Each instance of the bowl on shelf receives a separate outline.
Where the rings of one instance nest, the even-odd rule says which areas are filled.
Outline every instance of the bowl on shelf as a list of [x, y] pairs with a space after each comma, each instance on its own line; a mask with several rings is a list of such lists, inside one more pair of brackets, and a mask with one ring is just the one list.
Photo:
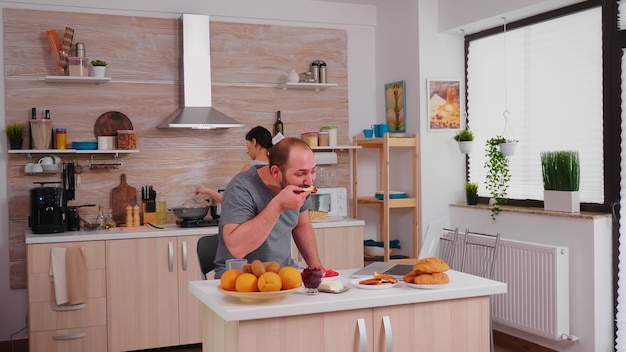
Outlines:
[[[367, 256], [383, 256], [384, 254], [384, 247], [372, 246], [364, 246], [364, 254]], [[390, 255], [393, 255], [396, 251], [396, 249], [390, 248]]]
[[96, 141], [75, 141], [77, 142], [72, 142], [72, 148], [78, 150], [97, 150], [98, 146], [98, 142]]

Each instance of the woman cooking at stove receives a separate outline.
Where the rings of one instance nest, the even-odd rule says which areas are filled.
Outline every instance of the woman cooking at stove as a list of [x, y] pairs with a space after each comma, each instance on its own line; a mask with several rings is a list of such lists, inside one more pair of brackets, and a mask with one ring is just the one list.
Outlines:
[[[272, 136], [269, 130], [261, 126], [256, 126], [249, 131], [245, 136], [247, 149], [247, 153], [251, 159], [251, 161], [243, 165], [241, 171], [245, 171], [252, 167], [268, 165], [269, 161], [269, 151], [272, 146]], [[216, 189], [210, 188], [204, 185], [198, 185], [195, 189], [195, 195], [202, 194], [207, 195], [216, 201], [222, 203], [222, 194]]]

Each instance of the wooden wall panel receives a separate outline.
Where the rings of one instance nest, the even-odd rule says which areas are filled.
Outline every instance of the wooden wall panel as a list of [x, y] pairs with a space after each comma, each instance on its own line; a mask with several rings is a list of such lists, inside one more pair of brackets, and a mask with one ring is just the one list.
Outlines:
[[[159, 130], [155, 127], [179, 106], [179, 50], [180, 28], [178, 20], [154, 18], [10, 9], [4, 10], [5, 79], [5, 111], [7, 123], [28, 121], [31, 107], [36, 107], [40, 114], [50, 108], [54, 127], [67, 127], [69, 141], [95, 140], [93, 125], [99, 116], [108, 111], [120, 111], [129, 117], [137, 134], [140, 153], [120, 156], [123, 165], [118, 169], [89, 169], [90, 155], [62, 155], [64, 160], [79, 163], [84, 168], [73, 204], [101, 204], [108, 210], [111, 189], [119, 185], [121, 173], [126, 173], [130, 186], [154, 185], [156, 190], [165, 192], [169, 206], [180, 205], [193, 195], [195, 185], [202, 183], [222, 188], [248, 159], [244, 137], [250, 128], [260, 125], [271, 130], [277, 110], [281, 110], [287, 136], [297, 136], [306, 131], [317, 131], [322, 125], [338, 125], [338, 144], [348, 144], [347, 34], [342, 30], [214, 22], [210, 23], [213, 106], [237, 119], [245, 127], [219, 131], [183, 130]], [[22, 169], [29, 158], [25, 155], [8, 154], [8, 180], [11, 288], [24, 288], [26, 284], [24, 238], [29, 212], [29, 191], [35, 181], [61, 181], [58, 174], [26, 175]], [[43, 76], [55, 74], [44, 30], [57, 29], [61, 38], [66, 25], [75, 29], [74, 41], [85, 42], [87, 57], [108, 60], [107, 74], [112, 81], [101, 85], [44, 82]], [[309, 90], [282, 90], [275, 87], [292, 68], [303, 73], [316, 58], [328, 63], [328, 81], [339, 84], [337, 88], [319, 91]], [[339, 186], [349, 187], [350, 170], [348, 151], [338, 151], [339, 165], [323, 167], [337, 176]], [[94, 208], [80, 208], [81, 216], [92, 222], [98, 210]], [[94, 155], [96, 162], [114, 162], [112, 155]], [[167, 221], [174, 222], [175, 218], [171, 213]]]

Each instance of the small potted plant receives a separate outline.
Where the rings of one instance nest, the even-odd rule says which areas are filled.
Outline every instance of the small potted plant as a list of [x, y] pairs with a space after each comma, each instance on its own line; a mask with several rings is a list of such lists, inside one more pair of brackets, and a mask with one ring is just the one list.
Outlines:
[[511, 176], [509, 169], [509, 161], [507, 156], [499, 148], [501, 144], [507, 141], [503, 136], [496, 136], [486, 141], [486, 160], [484, 166], [487, 170], [486, 181], [486, 187], [492, 197], [490, 203], [492, 212], [491, 215], [493, 222], [501, 210], [502, 205], [507, 201], [507, 193]]
[[9, 141], [10, 149], [22, 149], [23, 138], [25, 131], [25, 125], [18, 123], [11, 123], [5, 126], [4, 131]]
[[473, 132], [466, 127], [466, 128], [460, 131], [452, 138], [458, 142], [459, 149], [461, 153], [466, 154], [471, 152], [473, 146], [473, 142], [474, 138]]
[[478, 204], [478, 184], [466, 180], [465, 184], [466, 200], [468, 205], [474, 205]]
[[544, 189], [544, 209], [549, 210], [575, 213], [580, 211], [579, 189], [580, 177], [580, 169], [578, 151], [549, 151], [540, 153], [541, 160], [543, 181]]
[[104, 77], [105, 75], [106, 67], [108, 64], [105, 60], [97, 59], [91, 61], [91, 64], [93, 69], [94, 77]]

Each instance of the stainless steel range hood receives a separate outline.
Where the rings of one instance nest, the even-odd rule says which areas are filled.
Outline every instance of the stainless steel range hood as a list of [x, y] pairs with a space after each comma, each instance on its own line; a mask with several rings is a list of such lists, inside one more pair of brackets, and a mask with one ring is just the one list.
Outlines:
[[181, 86], [181, 103], [182, 107], [171, 115], [156, 127], [160, 129], [175, 128], [200, 129], [214, 129], [240, 127], [244, 125], [212, 107], [211, 86], [211, 71], [209, 25], [209, 16], [184, 14], [181, 18], [182, 25]]

